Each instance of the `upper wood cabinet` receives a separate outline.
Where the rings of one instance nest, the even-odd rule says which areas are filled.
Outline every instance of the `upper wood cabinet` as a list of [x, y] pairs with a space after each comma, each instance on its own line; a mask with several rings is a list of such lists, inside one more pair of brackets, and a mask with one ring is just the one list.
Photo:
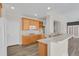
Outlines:
[[43, 22], [38, 20], [26, 18], [22, 18], [22, 30], [29, 30], [31, 25], [37, 26], [36, 27], [36, 28], [38, 31], [41, 27], [42, 29], [43, 23]]
[[33, 24], [35, 25], [38, 30], [39, 28], [39, 21], [34, 20]]
[[30, 23], [30, 19], [26, 18], [22, 18], [22, 30], [29, 30]]
[[42, 28], [43, 26], [43, 22], [39, 22], [39, 27]]
[[2, 3], [0, 3], [0, 17], [2, 13]]

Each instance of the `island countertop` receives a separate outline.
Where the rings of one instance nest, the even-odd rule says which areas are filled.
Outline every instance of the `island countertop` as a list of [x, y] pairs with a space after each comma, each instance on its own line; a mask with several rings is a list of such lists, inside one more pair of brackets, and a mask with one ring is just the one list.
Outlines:
[[73, 37], [71, 36], [73, 35], [67, 34], [63, 34], [59, 35], [47, 38], [39, 40], [37, 41], [40, 42], [47, 44], [51, 42], [56, 43], [63, 42], [61, 41], [67, 40]]

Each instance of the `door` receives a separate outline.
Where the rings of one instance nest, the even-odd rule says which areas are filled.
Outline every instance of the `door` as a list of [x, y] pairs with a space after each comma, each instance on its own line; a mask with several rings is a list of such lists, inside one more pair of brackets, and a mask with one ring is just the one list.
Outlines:
[[73, 35], [74, 37], [78, 37], [79, 36], [79, 32], [78, 34], [79, 31], [78, 29], [79, 29], [79, 27], [78, 27], [79, 25], [75, 25], [73, 27]]
[[6, 56], [7, 54], [7, 43], [6, 34], [5, 31], [6, 33], [5, 28], [5, 19], [4, 18], [0, 18], [0, 56]]
[[74, 35], [73, 34], [73, 26], [68, 26], [68, 34]]

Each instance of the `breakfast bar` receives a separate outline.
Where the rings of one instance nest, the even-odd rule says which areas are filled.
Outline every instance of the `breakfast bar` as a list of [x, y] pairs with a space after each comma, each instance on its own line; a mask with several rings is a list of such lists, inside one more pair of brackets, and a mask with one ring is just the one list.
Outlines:
[[68, 34], [61, 34], [59, 35], [55, 36], [57, 35], [50, 37], [44, 39], [38, 40], [39, 50], [39, 55], [42, 56], [68, 56], [68, 40], [72, 38], [72, 35]]

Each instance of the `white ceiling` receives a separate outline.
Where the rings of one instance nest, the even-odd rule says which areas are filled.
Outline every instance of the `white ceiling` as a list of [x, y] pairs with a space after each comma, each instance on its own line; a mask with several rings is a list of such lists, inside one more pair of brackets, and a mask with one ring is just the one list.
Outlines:
[[51, 7], [51, 10], [54, 10], [59, 13], [63, 15], [68, 18], [72, 18], [76, 19], [74, 18], [78, 19], [79, 17], [79, 4], [77, 3], [74, 4], [72, 3], [67, 4], [69, 3], [36, 3], [38, 4], [34, 3], [16, 3], [12, 4], [8, 3], [10, 4], [3, 4], [6, 6], [7, 10], [11, 10], [10, 8], [11, 6], [16, 7], [14, 8], [16, 9], [11, 11], [15, 11], [15, 13], [17, 13], [23, 16], [26, 16], [35, 17], [34, 13], [35, 14], [39, 15], [36, 17], [40, 18], [46, 16], [46, 15], [49, 10], [46, 8]]

